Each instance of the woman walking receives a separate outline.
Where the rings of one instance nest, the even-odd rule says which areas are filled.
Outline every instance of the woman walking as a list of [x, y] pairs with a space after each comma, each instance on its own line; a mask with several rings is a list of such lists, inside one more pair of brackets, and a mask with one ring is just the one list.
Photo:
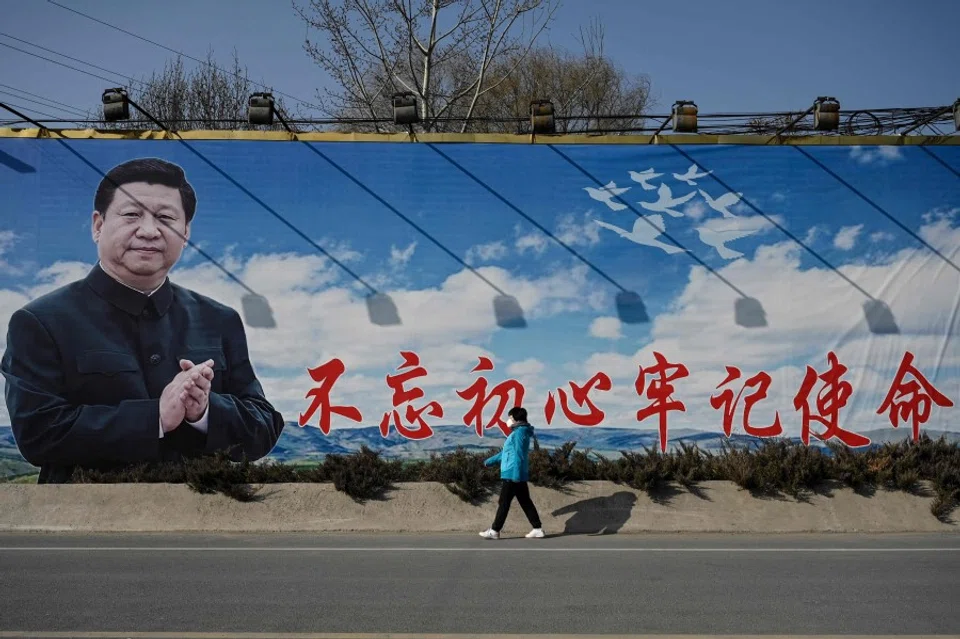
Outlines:
[[533, 528], [526, 538], [543, 538], [544, 534], [537, 510], [531, 499], [528, 486], [529, 472], [529, 450], [531, 438], [535, 437], [533, 426], [527, 422], [527, 411], [521, 407], [514, 407], [509, 411], [507, 423], [512, 429], [503, 446], [502, 451], [484, 461], [485, 466], [490, 466], [499, 461], [502, 484], [498, 508], [492, 527], [480, 533], [481, 537], [488, 539], [499, 539], [501, 531], [505, 523], [513, 499], [516, 498]]

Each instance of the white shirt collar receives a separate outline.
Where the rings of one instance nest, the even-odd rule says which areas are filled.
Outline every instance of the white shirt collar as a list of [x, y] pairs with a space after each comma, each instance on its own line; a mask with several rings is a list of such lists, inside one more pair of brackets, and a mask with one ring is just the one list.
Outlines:
[[160, 289], [166, 281], [166, 277], [163, 283], [150, 292], [143, 291], [129, 285], [124, 282], [113, 276], [107, 271], [102, 266], [102, 265], [98, 259], [97, 265], [100, 269], [109, 276], [115, 281], [128, 288], [150, 297]]

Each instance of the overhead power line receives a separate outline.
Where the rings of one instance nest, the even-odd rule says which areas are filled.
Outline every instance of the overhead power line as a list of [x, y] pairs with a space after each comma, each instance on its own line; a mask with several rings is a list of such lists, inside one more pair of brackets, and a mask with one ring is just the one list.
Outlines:
[[[810, 135], [874, 135], [910, 133], [926, 127], [935, 128], [936, 124], [953, 123], [952, 106], [899, 108], [841, 110], [840, 115], [846, 117], [846, 123], [834, 132], [818, 131], [803, 118], [794, 123], [786, 137]], [[642, 126], [645, 120], [668, 120], [673, 116], [640, 113], [624, 114], [574, 115], [556, 115], [557, 122], [611, 122], [612, 125], [557, 131], [562, 134], [581, 135], [609, 135], [659, 133], [663, 127]], [[771, 126], [771, 121], [791, 115], [791, 112], [745, 113], [702, 113], [698, 115], [699, 123], [697, 133], [719, 135], [764, 135]], [[434, 123], [461, 123], [466, 121], [478, 123], [515, 125], [518, 134], [529, 133], [530, 119], [522, 117], [463, 117], [451, 116], [433, 119]], [[394, 125], [392, 117], [356, 118], [336, 118], [316, 118], [288, 119], [289, 123], [301, 125]], [[147, 82], [2, 32], [1, 36], [26, 44], [143, 86], [148, 86]], [[114, 78], [109, 78], [0, 41], [2, 46], [25, 54], [107, 82], [113, 87], [122, 85]], [[204, 119], [177, 121], [182, 124], [207, 122], [249, 124], [246, 119]], [[52, 115], [47, 123], [74, 122], [86, 124], [103, 124], [103, 119], [59, 119]], [[198, 60], [228, 74], [242, 78], [239, 74], [219, 68], [211, 63]], [[310, 104], [284, 93], [277, 92], [305, 104]], [[257, 86], [269, 88], [262, 84], [243, 78]], [[77, 108], [59, 103], [72, 111]], [[640, 126], [627, 126], [633, 122]]]
[[[49, 108], [64, 112], [68, 110], [67, 109], [46, 104], [38, 100], [28, 98], [18, 93], [0, 89], [0, 95], [11, 96], [16, 99], [38, 105], [44, 108]], [[37, 113], [43, 113], [45, 112], [38, 111], [36, 107], [20, 107], [22, 108], [26, 108]], [[87, 114], [77, 113], [81, 117], [87, 117]], [[74, 120], [70, 120], [69, 121], [74, 122]]]
[[60, 110], [70, 111], [74, 111], [86, 117], [88, 114], [68, 104], [51, 99], [44, 96], [33, 93], [20, 88], [0, 83], [0, 87], [22, 94], [33, 97], [63, 108]]
[[47, 113], [39, 110], [33, 107], [27, 107], [23, 105], [14, 102], [8, 101], [4, 102], [15, 108], [23, 110], [31, 111], [43, 115], [47, 117], [57, 117]]
[[[29, 51], [24, 50], [0, 41], [0, 45], [20, 52], [67, 68], [108, 82], [112, 85], [116, 85], [117, 83], [115, 79], [107, 78], [66, 64]], [[116, 74], [122, 77], [129, 77], [122, 74]]]
[[139, 84], [144, 84], [143, 82], [125, 74], [110, 70], [80, 59], [58, 52], [54, 50], [14, 36], [0, 31], [0, 35], [19, 42], [42, 50], [85, 65], [98, 70], [113, 74]]
[[237, 73], [221, 68], [207, 61], [202, 60], [178, 50], [159, 43], [120, 27], [59, 3], [53, 0], [48, 0], [49, 3], [107, 27], [189, 59], [201, 64], [208, 65], [221, 72], [229, 74], [242, 79], [264, 89], [270, 90], [277, 94], [291, 99], [298, 103], [320, 110], [317, 105], [283, 92], [274, 90], [273, 88], [250, 79]]

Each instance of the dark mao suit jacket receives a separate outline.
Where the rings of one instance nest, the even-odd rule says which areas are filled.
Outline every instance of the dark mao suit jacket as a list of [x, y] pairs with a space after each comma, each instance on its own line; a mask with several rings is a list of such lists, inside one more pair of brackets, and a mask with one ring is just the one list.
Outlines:
[[[234, 460], [263, 458], [273, 448], [283, 430], [283, 418], [267, 400], [249, 360], [243, 323], [237, 311], [166, 280], [162, 287], [149, 296], [122, 285], [97, 266], [85, 278], [36, 299], [14, 313], [8, 326], [7, 345], [0, 367], [6, 381], [5, 396], [16, 443], [26, 461], [41, 468], [39, 483], [67, 483], [76, 468], [107, 470], [131, 464], [183, 460], [226, 450]], [[180, 372], [179, 360], [183, 358], [199, 363], [211, 359], [215, 361], [206, 434], [185, 423], [160, 438], [159, 399], [164, 387]]]

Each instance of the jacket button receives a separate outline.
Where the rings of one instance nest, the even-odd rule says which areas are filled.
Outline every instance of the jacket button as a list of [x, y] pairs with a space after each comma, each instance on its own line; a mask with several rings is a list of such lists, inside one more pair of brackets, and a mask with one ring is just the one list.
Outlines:
[[158, 354], [152, 354], [149, 359], [149, 360], [152, 365], [156, 365], [160, 363], [162, 357]]

